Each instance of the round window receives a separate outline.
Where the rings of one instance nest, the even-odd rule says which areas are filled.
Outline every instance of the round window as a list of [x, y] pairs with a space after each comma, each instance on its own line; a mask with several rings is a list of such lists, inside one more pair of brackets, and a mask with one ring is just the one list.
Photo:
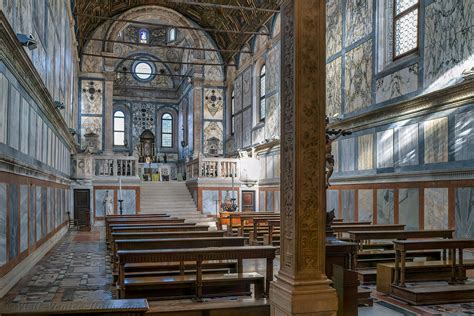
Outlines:
[[151, 65], [145, 62], [139, 62], [135, 64], [134, 71], [135, 76], [139, 79], [145, 81], [151, 79], [152, 75], [152, 69]]

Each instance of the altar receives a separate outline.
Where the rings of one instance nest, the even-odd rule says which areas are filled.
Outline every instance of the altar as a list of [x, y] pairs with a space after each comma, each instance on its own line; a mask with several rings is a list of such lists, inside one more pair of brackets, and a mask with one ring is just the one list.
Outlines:
[[182, 176], [177, 175], [177, 167], [175, 163], [155, 163], [139, 163], [138, 170], [140, 178], [144, 181], [165, 181], [182, 180]]

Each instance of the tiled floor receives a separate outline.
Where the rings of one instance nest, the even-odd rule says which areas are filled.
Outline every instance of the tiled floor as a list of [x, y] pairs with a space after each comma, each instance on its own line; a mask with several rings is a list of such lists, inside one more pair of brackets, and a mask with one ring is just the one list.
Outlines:
[[[0, 303], [53, 302], [86, 301], [116, 298], [116, 292], [112, 284], [110, 265], [110, 260], [105, 247], [103, 228], [98, 228], [91, 232], [81, 232], [71, 231], [2, 299]], [[376, 300], [373, 307], [360, 307], [359, 316], [392, 316], [405, 315], [409, 316], [416, 315], [436, 316], [441, 315], [474, 315], [474, 303], [438, 305], [419, 307], [412, 307], [385, 296], [378, 296], [374, 293]], [[265, 275], [265, 260], [244, 260], [244, 271], [254, 271]], [[279, 267], [279, 256], [274, 261], [274, 273], [277, 274]]]

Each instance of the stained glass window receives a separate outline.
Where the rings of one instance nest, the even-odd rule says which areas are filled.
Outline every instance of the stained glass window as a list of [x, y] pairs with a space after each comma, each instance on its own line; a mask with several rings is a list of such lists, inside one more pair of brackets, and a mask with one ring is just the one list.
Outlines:
[[259, 96], [259, 110], [260, 120], [265, 120], [266, 108], [266, 69], [265, 65], [263, 65], [260, 71], [260, 84], [259, 91], [260, 89]]
[[142, 43], [147, 44], [149, 41], [149, 33], [147, 29], [140, 29], [139, 34], [139, 43]]
[[173, 120], [172, 116], [168, 113], [166, 113], [162, 115], [161, 122], [161, 147], [168, 148], [172, 148], [173, 134]]
[[394, 32], [393, 59], [398, 58], [417, 50], [418, 46], [418, 17], [419, 13], [418, 0], [394, 0], [394, 19], [393, 17]]
[[120, 111], [116, 111], [115, 113], [114, 111], [113, 126], [113, 131], [114, 135], [113, 142], [114, 146], [125, 146], [125, 117], [124, 112]]
[[233, 135], [235, 132], [235, 94], [234, 90], [232, 90], [231, 97], [231, 134]]

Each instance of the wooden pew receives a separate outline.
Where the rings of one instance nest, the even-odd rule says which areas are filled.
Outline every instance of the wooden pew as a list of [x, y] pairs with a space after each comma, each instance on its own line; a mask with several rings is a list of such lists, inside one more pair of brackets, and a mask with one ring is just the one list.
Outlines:
[[371, 221], [367, 221], [353, 222], [335, 222], [333, 221], [331, 225], [333, 226], [350, 225], [371, 225], [372, 223]]
[[404, 230], [405, 226], [404, 224], [375, 224], [371, 225], [340, 225], [332, 226], [333, 231], [338, 235], [336, 236], [340, 239], [342, 237], [342, 233], [346, 233], [350, 231], [370, 231], [393, 230]]
[[244, 222], [249, 220], [255, 217], [262, 216], [275, 215], [279, 216], [279, 214], [271, 212], [236, 212], [232, 213], [227, 213], [228, 215], [228, 219], [226, 223], [228, 223], [227, 228], [228, 233], [229, 231], [229, 235], [232, 235], [234, 226], [240, 227], [244, 225], [244, 223], [242, 223], [242, 219], [244, 219]]
[[36, 303], [13, 303], [5, 304], [0, 306], [0, 312], [2, 316], [6, 315], [10, 316], [31, 315], [41, 316], [56, 315], [111, 315], [136, 316], [144, 315], [149, 310], [149, 306], [146, 299], [120, 299], [118, 300], [90, 301]]
[[112, 232], [153, 232], [180, 231], [208, 231], [209, 226], [187, 225], [189, 226], [183, 225], [171, 225], [165, 226], [153, 225], [148, 226], [124, 226], [118, 227], [113, 229]]
[[[275, 257], [276, 248], [271, 246], [242, 246], [240, 247], [232, 247], [181, 249], [138, 250], [122, 250], [117, 252], [119, 260], [119, 297], [126, 297], [126, 287], [135, 285], [134, 284], [125, 282], [125, 264], [132, 263], [163, 262], [171, 262], [192, 261], [196, 262], [197, 269], [195, 278], [181, 279], [169, 284], [173, 286], [180, 282], [188, 284], [193, 282], [194, 294], [200, 301], [203, 296], [203, 284], [213, 284], [214, 281], [221, 284], [230, 285], [237, 283], [241, 281], [247, 284], [252, 281], [252, 277], [258, 281], [259, 274], [243, 274], [243, 268], [241, 264], [238, 267], [238, 274], [227, 274], [224, 279], [218, 275], [214, 275], [215, 279], [209, 278], [203, 280], [202, 265], [202, 261], [221, 260], [237, 260], [266, 258], [266, 285], [264, 288], [264, 294], [268, 293], [270, 283], [273, 279], [273, 261]], [[162, 279], [157, 279], [159, 288], [165, 286]], [[154, 285], [149, 283], [144, 285], [148, 288]]]
[[[273, 219], [267, 221], [268, 229], [268, 236], [265, 241], [265, 237], [264, 239], [264, 244], [273, 245], [274, 240], [276, 236], [275, 235], [276, 230], [278, 230], [278, 233], [280, 233], [280, 231], [279, 231], [281, 223], [280, 224], [280, 219]], [[280, 235], [278, 234], [278, 240], [279, 238], [280, 240]]]
[[148, 217], [161, 217], [163, 218], [170, 217], [170, 215], [165, 213], [143, 213], [139, 214], [125, 214], [119, 215], [121, 214], [106, 215], [105, 217], [106, 221], [107, 219], [118, 218], [129, 218]]
[[[260, 216], [252, 218], [253, 226], [252, 237], [250, 241], [250, 244], [258, 244], [258, 238], [259, 234], [263, 235], [265, 233], [269, 233], [269, 228], [268, 221], [271, 220], [280, 220], [280, 214], [276, 214], [272, 215]], [[263, 229], [262, 228], [261, 230], [262, 226], [264, 226]], [[244, 219], [244, 223], [245, 225], [245, 221]]]
[[[394, 248], [396, 252], [394, 284], [393, 282], [391, 296], [414, 305], [427, 304], [434, 304], [453, 303], [470, 301], [474, 300], [474, 285], [470, 284], [464, 284], [464, 278], [460, 271], [464, 270], [463, 249], [474, 248], [474, 239], [446, 239], [442, 240], [408, 240], [394, 241]], [[450, 254], [450, 259], [449, 263], [451, 268], [450, 281], [448, 286], [444, 285], [414, 286], [406, 287], [406, 259], [408, 251], [427, 250], [432, 250], [439, 249], [448, 250]], [[458, 256], [455, 255], [457, 250]]]

